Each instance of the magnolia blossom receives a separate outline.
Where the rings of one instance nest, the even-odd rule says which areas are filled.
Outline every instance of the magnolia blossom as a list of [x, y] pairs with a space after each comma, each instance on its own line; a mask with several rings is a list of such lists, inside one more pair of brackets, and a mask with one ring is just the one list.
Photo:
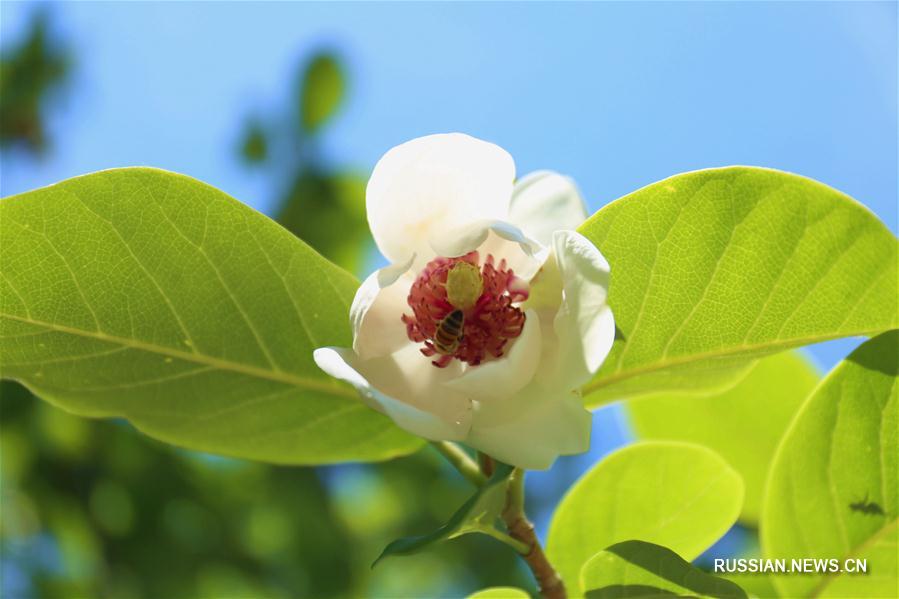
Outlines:
[[528, 469], [547, 469], [558, 455], [584, 452], [589, 446], [591, 416], [583, 406], [578, 389], [594, 374], [611, 349], [615, 327], [607, 300], [609, 265], [594, 245], [574, 230], [586, 217], [583, 203], [572, 181], [552, 172], [536, 172], [516, 181], [512, 157], [498, 146], [461, 134], [444, 134], [418, 138], [391, 149], [377, 164], [367, 186], [367, 217], [378, 248], [392, 264], [370, 275], [357, 291], [350, 314], [354, 337], [352, 348], [321, 348], [315, 351], [315, 362], [326, 372], [353, 385], [368, 404], [392, 418], [400, 427], [429, 440], [459, 440], [504, 462]]

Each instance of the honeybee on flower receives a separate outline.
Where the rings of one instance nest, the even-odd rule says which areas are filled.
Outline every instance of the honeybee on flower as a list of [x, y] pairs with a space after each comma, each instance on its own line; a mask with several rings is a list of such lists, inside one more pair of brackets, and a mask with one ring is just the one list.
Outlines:
[[368, 220], [378, 248], [392, 264], [370, 275], [359, 288], [349, 313], [354, 333], [353, 348], [319, 348], [314, 360], [324, 371], [355, 386], [365, 401], [410, 432], [428, 439], [461, 441], [504, 462], [528, 469], [547, 469], [558, 455], [584, 452], [589, 446], [591, 416], [582, 404], [578, 389], [592, 377], [612, 347], [615, 325], [607, 300], [610, 267], [597, 248], [574, 230], [586, 217], [583, 202], [571, 179], [543, 170], [516, 181], [512, 156], [496, 145], [459, 133], [420, 137], [391, 149], [376, 165], [365, 192]]

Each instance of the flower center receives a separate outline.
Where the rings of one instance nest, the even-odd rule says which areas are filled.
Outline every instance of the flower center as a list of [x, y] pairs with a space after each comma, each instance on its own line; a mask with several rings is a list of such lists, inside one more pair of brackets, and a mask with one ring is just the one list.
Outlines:
[[451, 258], [439, 257], [429, 262], [413, 283], [407, 301], [414, 314], [402, 316], [410, 341], [423, 344], [422, 353], [427, 356], [440, 356], [432, 362], [435, 366], [445, 367], [455, 358], [474, 366], [503, 355], [508, 342], [521, 334], [526, 316], [517, 305], [528, 297], [528, 285], [516, 276], [503, 259], [495, 265], [493, 255], [488, 255], [483, 264], [479, 266], [479, 254], [475, 251], [460, 257]]

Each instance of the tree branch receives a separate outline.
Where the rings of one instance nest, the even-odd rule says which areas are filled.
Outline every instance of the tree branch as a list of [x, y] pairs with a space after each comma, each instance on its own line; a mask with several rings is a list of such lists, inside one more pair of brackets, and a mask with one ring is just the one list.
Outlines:
[[482, 452], [478, 452], [478, 460], [480, 467], [481, 472], [488, 478], [492, 475], [495, 468], [495, 462], [492, 457], [487, 454]]
[[533, 524], [528, 520], [524, 511], [524, 471], [516, 468], [511, 477], [508, 488], [506, 506], [502, 515], [511, 537], [524, 543], [529, 548], [526, 553], [522, 552], [522, 556], [531, 570], [537, 582], [541, 594], [547, 599], [567, 599], [567, 594], [563, 581], [548, 560], [535, 534]]

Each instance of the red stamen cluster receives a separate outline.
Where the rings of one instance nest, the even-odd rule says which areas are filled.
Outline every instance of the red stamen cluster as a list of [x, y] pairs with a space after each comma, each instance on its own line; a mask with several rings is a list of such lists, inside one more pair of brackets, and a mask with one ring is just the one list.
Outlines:
[[490, 359], [502, 356], [507, 343], [521, 334], [525, 320], [525, 314], [513, 304], [526, 300], [528, 296], [527, 284], [516, 276], [503, 259], [496, 266], [492, 255], [488, 255], [480, 270], [483, 280], [483, 291], [476, 303], [464, 311], [464, 322], [462, 334], [457, 346], [451, 354], [440, 353], [434, 343], [435, 335], [443, 320], [457, 308], [447, 300], [446, 282], [448, 274], [454, 265], [463, 261], [477, 267], [479, 263], [479, 255], [476, 251], [457, 258], [439, 257], [429, 262], [412, 285], [407, 301], [413, 312], [412, 316], [404, 314], [401, 319], [407, 325], [407, 335], [412, 342], [425, 343], [421, 353], [428, 357], [440, 355], [432, 364], [439, 367], [445, 367], [455, 358], [474, 366]]

